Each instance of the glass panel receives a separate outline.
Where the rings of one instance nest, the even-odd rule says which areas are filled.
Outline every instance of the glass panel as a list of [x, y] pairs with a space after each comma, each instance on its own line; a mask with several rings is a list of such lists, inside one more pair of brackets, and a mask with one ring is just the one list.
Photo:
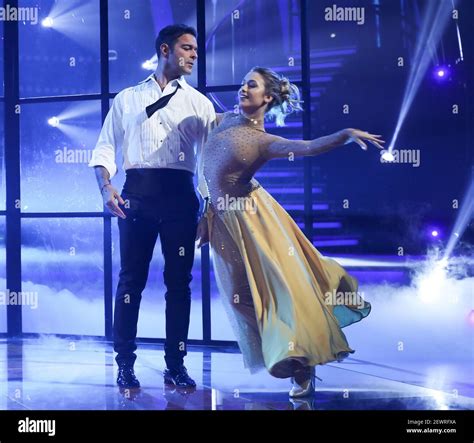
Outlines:
[[[146, 286], [142, 294], [142, 298], [138, 326], [138, 337], [147, 338], [165, 338], [165, 297], [166, 288], [163, 281], [164, 260], [161, 251], [161, 247], [159, 238], [155, 246], [153, 258], [150, 264], [149, 274]], [[202, 339], [202, 301], [200, 263], [200, 250], [196, 248], [193, 270], [193, 279], [191, 283], [191, 292], [192, 296], [191, 309], [191, 319], [188, 338], [193, 339]], [[119, 277], [120, 267], [120, 251], [119, 232], [117, 220], [116, 218], [112, 220], [113, 274], [113, 297], [115, 297]]]
[[[20, 6], [26, 8], [38, 8], [38, 25], [34, 26], [32, 22], [19, 22], [19, 30], [20, 96], [25, 97], [51, 96], [100, 93], [100, 29], [99, 0], [20, 0]], [[46, 18], [50, 22], [43, 22]]]
[[101, 119], [100, 101], [81, 101], [69, 103], [65, 102], [58, 103], [22, 104], [21, 123], [21, 176], [22, 212], [61, 212], [102, 211], [103, 207], [93, 170], [87, 166], [100, 131]]
[[70, 334], [104, 335], [103, 234], [103, 219], [74, 218], [70, 219], [39, 218], [39, 219], [22, 219], [22, 290], [28, 294], [33, 303], [23, 307], [23, 332]]
[[[299, 1], [295, 0], [282, 1], [268, 0], [257, 0], [250, 2], [243, 2], [239, 0], [230, 0], [223, 2], [219, 2], [212, 0], [206, 0], [206, 53], [207, 85], [239, 84], [250, 68], [256, 65], [269, 67], [294, 80], [301, 80], [301, 58]], [[265, 26], [262, 26], [262, 17], [265, 17]]]
[[0, 301], [0, 332], [7, 332], [7, 319], [6, 315], [7, 309], [6, 273], [6, 257], [5, 234], [5, 217], [0, 217], [0, 293], [5, 295], [5, 299], [2, 298]]
[[[115, 0], [109, 3], [109, 54], [110, 86], [111, 92], [117, 92], [125, 88], [136, 84], [152, 73], [156, 68], [157, 60], [155, 46], [155, 40], [158, 33], [165, 26], [176, 23], [182, 23], [196, 27], [196, 0]], [[197, 65], [194, 65], [193, 74], [186, 80], [195, 87], [197, 83]]]
[[[405, 70], [391, 65], [391, 60], [406, 54], [402, 39], [403, 34], [399, 12], [401, 2], [391, 2], [387, 9], [382, 8], [375, 2], [366, 2], [364, 26], [339, 20], [331, 20], [325, 13], [327, 5], [322, 2], [308, 2], [310, 48], [311, 134], [312, 138], [323, 136], [352, 125], [356, 116], [357, 126], [373, 132], [370, 128], [380, 128], [379, 132], [388, 138], [386, 121], [396, 121], [403, 92]], [[392, 182], [410, 183], [409, 170], [404, 168], [401, 177], [391, 176], [395, 168], [379, 169], [379, 155], [371, 149], [368, 156], [363, 155], [361, 150], [352, 145], [347, 149], [339, 149], [313, 159], [311, 163], [323, 173], [313, 169], [313, 186], [323, 190], [317, 195], [327, 208], [313, 213], [313, 244], [324, 254], [353, 254], [357, 252], [368, 254], [373, 245], [386, 243], [384, 236], [393, 239], [396, 229], [381, 235], [385, 242], [364, 239], [364, 232], [379, 232], [381, 227], [373, 216], [383, 208], [397, 207], [387, 201], [386, 195], [390, 192], [393, 202], [397, 201], [396, 191], [404, 188], [399, 186], [392, 192]], [[355, 171], [363, 171], [364, 182], [378, 184], [372, 187], [368, 198], [365, 186], [351, 186]], [[357, 222], [363, 214], [371, 214], [366, 220], [373, 220], [375, 224], [368, 226]], [[379, 9], [384, 12], [382, 34], [380, 18], [377, 13]], [[383, 113], [378, 102], [378, 97], [384, 97]], [[379, 81], [372, 80], [377, 65]], [[393, 251], [398, 243], [395, 239], [389, 249]], [[338, 6], [350, 6], [349, 2], [341, 1]], [[409, 137], [410, 143], [414, 143], [413, 137]], [[346, 207], [343, 202], [351, 202]]]
[[4, 34], [4, 26], [3, 21], [0, 21], [0, 34], [1, 38], [0, 51], [0, 96], [4, 97], [4, 47], [3, 42], [5, 41], [3, 40]]
[[[0, 210], [6, 210], [6, 198], [5, 175], [5, 157], [4, 134], [4, 104], [2, 101], [0, 104]], [[4, 26], [3, 21], [0, 21], [0, 35], [2, 40], [0, 46], [0, 94], [3, 98], [4, 94], [4, 39], [3, 41], [4, 33]]]
[[3, 102], [0, 102], [0, 210], [6, 210], [6, 188], [5, 165], [5, 135], [4, 131], [5, 117], [5, 106]]
[[[5, 170], [5, 157], [4, 134], [4, 104], [2, 101], [0, 104], [0, 210], [5, 210], [6, 206]], [[6, 294], [6, 260], [5, 237], [5, 218], [0, 216], [0, 291]], [[0, 21], [0, 35], [2, 40], [0, 46], [0, 95], [4, 97], [4, 49], [3, 44], [4, 26], [3, 21]], [[7, 310], [6, 305], [3, 301], [0, 305], [0, 332], [7, 332], [7, 319], [6, 314]]]

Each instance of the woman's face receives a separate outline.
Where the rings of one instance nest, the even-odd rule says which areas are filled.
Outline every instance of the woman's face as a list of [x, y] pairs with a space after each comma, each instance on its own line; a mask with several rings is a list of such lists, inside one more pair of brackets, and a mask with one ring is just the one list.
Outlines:
[[265, 94], [265, 86], [264, 79], [258, 72], [250, 71], [244, 78], [238, 93], [239, 99], [239, 106], [243, 111], [254, 112], [260, 108], [265, 106], [272, 101], [272, 97]]

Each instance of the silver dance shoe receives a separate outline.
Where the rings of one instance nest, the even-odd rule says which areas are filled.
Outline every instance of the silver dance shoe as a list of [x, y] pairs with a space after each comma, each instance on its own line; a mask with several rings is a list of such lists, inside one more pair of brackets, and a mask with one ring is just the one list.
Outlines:
[[291, 377], [292, 387], [289, 393], [289, 398], [296, 398], [307, 397], [313, 395], [315, 391], [315, 379], [322, 381], [322, 379], [316, 376], [314, 367], [310, 367], [300, 371], [296, 372], [294, 377]]

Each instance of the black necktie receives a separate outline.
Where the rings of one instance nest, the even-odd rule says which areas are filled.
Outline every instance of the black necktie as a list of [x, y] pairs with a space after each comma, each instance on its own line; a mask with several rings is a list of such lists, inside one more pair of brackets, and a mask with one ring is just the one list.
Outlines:
[[163, 96], [160, 98], [154, 103], [146, 107], [146, 113], [149, 119], [156, 111], [166, 106], [172, 97], [175, 95], [177, 91], [180, 87], [179, 82], [174, 92], [165, 96]]

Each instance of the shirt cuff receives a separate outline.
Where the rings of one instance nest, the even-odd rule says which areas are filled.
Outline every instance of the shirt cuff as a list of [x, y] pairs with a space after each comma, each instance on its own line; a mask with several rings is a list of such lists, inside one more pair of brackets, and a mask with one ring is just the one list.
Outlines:
[[111, 162], [111, 161], [104, 158], [99, 158], [101, 157], [94, 158], [94, 154], [93, 156], [89, 163], [88, 162], [88, 167], [102, 166], [103, 167], [108, 171], [110, 177], [108, 178], [112, 179], [112, 177], [116, 175], [117, 171], [117, 168], [114, 162]]

